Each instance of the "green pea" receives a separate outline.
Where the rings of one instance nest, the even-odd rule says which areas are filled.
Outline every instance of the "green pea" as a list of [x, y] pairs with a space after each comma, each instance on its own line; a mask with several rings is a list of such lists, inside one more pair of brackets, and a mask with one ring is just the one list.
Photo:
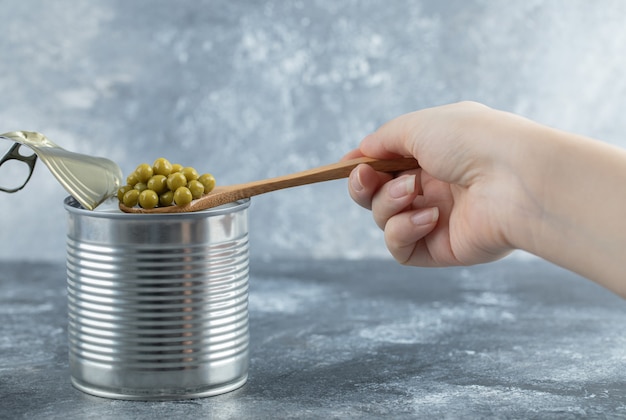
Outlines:
[[180, 172], [182, 171], [183, 167], [181, 164], [172, 164], [172, 169], [171, 173]]
[[129, 185], [126, 185], [119, 188], [117, 193], [117, 197], [120, 202], [123, 202], [123, 197], [126, 192], [132, 189], [133, 189], [133, 187]]
[[207, 194], [213, 190], [215, 186], [216, 182], [214, 176], [208, 173], [205, 173], [198, 178], [198, 181], [202, 183], [204, 187], [204, 193]]
[[177, 172], [169, 175], [167, 179], [167, 186], [171, 191], [175, 191], [179, 188], [187, 185], [187, 180], [183, 173]]
[[130, 186], [134, 186], [137, 182], [139, 182], [137, 175], [134, 171], [133, 173], [129, 174], [126, 180], [126, 184]]
[[150, 209], [155, 207], [159, 204], [159, 199], [158, 195], [154, 190], [146, 189], [140, 193], [138, 200], [140, 206], [145, 209]]
[[137, 173], [137, 178], [139, 182], [146, 183], [153, 175], [153, 171], [152, 166], [146, 163], [141, 163], [143, 164], [138, 165], [135, 171], [136, 175]]
[[133, 207], [137, 205], [139, 196], [140, 195], [140, 191], [135, 189], [131, 189], [124, 194], [123, 199], [123, 204], [128, 207]]
[[142, 191], [146, 190], [148, 188], [146, 183], [142, 182], [139, 182], [134, 185], [134, 189], [135, 189], [141, 192]]
[[160, 175], [169, 176], [172, 171], [172, 164], [166, 159], [161, 157], [161, 158], [156, 159], [153, 164], [153, 171], [154, 175]]
[[190, 203], [192, 201], [193, 197], [191, 192], [188, 188], [183, 186], [176, 189], [174, 193], [174, 200], [175, 204], [179, 206], [183, 206]]
[[188, 183], [187, 187], [190, 191], [192, 195], [193, 199], [197, 199], [201, 197], [204, 193], [204, 185], [197, 180], [192, 180]]
[[199, 175], [195, 168], [191, 167], [183, 167], [182, 172], [185, 176], [187, 180], [187, 181], [196, 180], [199, 178]]
[[168, 190], [159, 196], [159, 204], [162, 206], [169, 206], [173, 204], [174, 200], [174, 194], [173, 192]]
[[151, 176], [147, 183], [147, 188], [152, 190], [156, 192], [157, 194], [161, 194], [167, 190], [167, 177], [164, 175], [159, 174]]

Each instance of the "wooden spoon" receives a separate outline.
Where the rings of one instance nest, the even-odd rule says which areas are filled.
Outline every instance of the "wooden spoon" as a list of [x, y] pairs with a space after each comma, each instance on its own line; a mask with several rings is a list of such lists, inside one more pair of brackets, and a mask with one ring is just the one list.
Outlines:
[[368, 164], [377, 171], [386, 172], [397, 172], [419, 168], [418, 162], [413, 158], [400, 158], [383, 160], [365, 157], [344, 161], [288, 175], [240, 184], [225, 186], [217, 186], [210, 193], [183, 206], [176, 205], [146, 209], [138, 207], [128, 207], [121, 203], [119, 206], [122, 211], [129, 213], [169, 213], [192, 212], [207, 209], [257, 195], [277, 190], [303, 185], [348, 177], [351, 171], [359, 164]]

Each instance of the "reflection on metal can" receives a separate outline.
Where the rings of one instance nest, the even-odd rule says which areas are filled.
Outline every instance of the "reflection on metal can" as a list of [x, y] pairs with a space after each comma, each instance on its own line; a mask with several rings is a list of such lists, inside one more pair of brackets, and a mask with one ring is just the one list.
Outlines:
[[249, 266], [247, 209], [250, 200], [244, 200], [202, 212], [163, 214], [129, 214], [113, 211], [90, 211], [84, 209], [71, 196], [64, 201], [68, 217], [67, 251], [68, 324], [70, 371], [73, 385], [82, 391], [102, 397], [140, 400], [161, 400], [206, 397], [234, 390], [246, 382], [249, 362], [248, 291]]

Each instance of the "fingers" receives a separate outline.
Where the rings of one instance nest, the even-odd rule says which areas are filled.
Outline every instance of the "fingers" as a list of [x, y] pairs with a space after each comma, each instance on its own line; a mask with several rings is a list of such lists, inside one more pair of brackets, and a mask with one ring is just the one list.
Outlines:
[[377, 172], [368, 165], [360, 165], [352, 171], [349, 180], [349, 191], [353, 200], [363, 207], [372, 210], [375, 222], [383, 230], [389, 218], [410, 206], [415, 198], [421, 192], [415, 171], [409, 171], [395, 179], [390, 174]]
[[368, 165], [359, 165], [351, 174], [349, 181], [349, 191], [353, 199], [360, 205], [371, 210], [376, 223], [384, 232], [386, 245], [394, 258], [401, 263], [433, 267], [436, 263], [426, 245], [424, 238], [434, 230], [439, 220], [439, 207], [429, 207], [423, 208], [425, 201], [416, 173], [406, 173], [394, 179], [390, 175], [377, 172]]
[[418, 193], [416, 189], [416, 174], [409, 173], [392, 180], [383, 185], [375, 195], [372, 201], [372, 210], [375, 222], [382, 229], [386, 229], [386, 224], [391, 217], [410, 207], [414, 199]]
[[425, 243], [424, 238], [433, 231], [439, 218], [439, 209], [435, 207], [403, 212], [393, 216], [388, 220], [384, 230], [386, 245], [393, 257], [399, 262], [403, 264], [409, 263], [413, 265], [424, 266], [432, 266], [436, 265]]
[[366, 209], [371, 209], [373, 196], [379, 190], [381, 186], [392, 179], [392, 175], [375, 171], [371, 166], [365, 164], [361, 164], [354, 169], [350, 175], [348, 185], [350, 195], [355, 202]]
[[439, 207], [428, 207], [421, 187], [422, 175], [420, 170], [408, 171], [394, 179], [392, 175], [378, 172], [364, 164], [356, 167], [352, 172], [349, 179], [349, 192], [354, 201], [363, 207], [371, 209], [376, 224], [384, 231], [385, 241], [390, 252], [396, 260], [403, 264], [409, 263], [415, 265], [430, 266], [437, 265], [427, 247], [424, 238], [434, 230], [439, 219]]

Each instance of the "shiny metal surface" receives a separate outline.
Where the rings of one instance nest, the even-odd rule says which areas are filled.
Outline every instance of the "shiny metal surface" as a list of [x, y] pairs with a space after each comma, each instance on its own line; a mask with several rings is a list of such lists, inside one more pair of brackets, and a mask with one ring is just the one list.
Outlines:
[[106, 158], [95, 157], [68, 151], [59, 146], [40, 133], [25, 131], [17, 131], [1, 134], [0, 136], [31, 148], [64, 188], [70, 194], [86, 209], [92, 210], [108, 198], [115, 194], [122, 182], [122, 171], [116, 163]]
[[219, 394], [239, 387], [246, 381], [249, 359], [248, 302], [248, 253], [247, 200], [203, 212], [159, 215], [128, 214], [113, 212], [91, 212], [83, 209], [69, 196], [65, 202], [68, 217], [67, 262], [69, 359], [72, 381], [77, 388], [95, 395], [113, 398], [149, 400], [193, 398]]

